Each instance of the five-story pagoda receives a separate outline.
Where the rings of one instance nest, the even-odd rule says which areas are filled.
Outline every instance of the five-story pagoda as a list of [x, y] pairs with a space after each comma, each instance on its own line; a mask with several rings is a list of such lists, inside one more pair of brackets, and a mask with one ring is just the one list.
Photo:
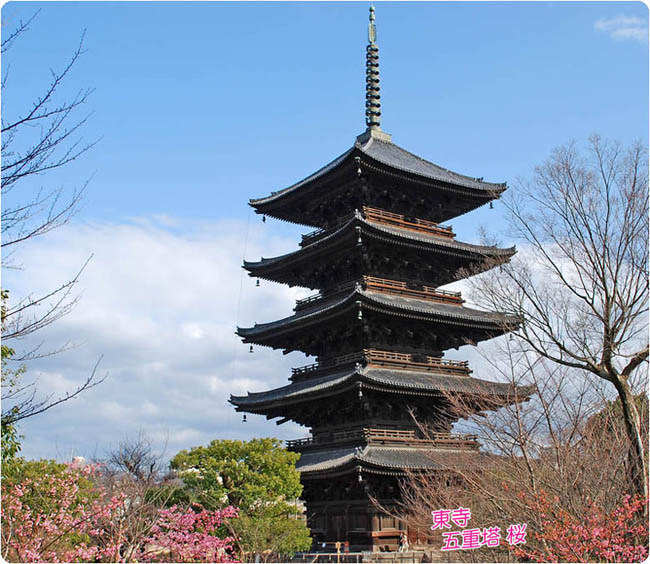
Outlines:
[[[459, 293], [440, 290], [440, 286], [508, 260], [516, 251], [459, 242], [450, 227], [439, 224], [492, 201], [505, 190], [505, 184], [495, 184], [449, 171], [401, 149], [380, 127], [379, 72], [374, 13], [371, 6], [366, 76], [366, 130], [349, 150], [304, 180], [250, 204], [257, 213], [317, 228], [303, 237], [297, 252], [243, 264], [250, 276], [318, 290], [317, 294], [297, 302], [293, 315], [278, 321], [237, 329], [244, 342], [290, 351], [300, 351], [317, 359], [317, 363], [293, 369], [289, 386], [230, 399], [238, 411], [261, 414], [280, 423], [292, 420], [311, 429], [311, 438], [289, 441], [289, 448], [302, 453], [298, 464], [304, 489], [308, 522], [315, 542], [349, 541], [353, 549], [396, 549], [401, 533], [395, 519], [377, 510], [371, 497], [390, 507], [399, 496], [399, 478], [407, 471], [436, 471], [436, 456], [453, 457], [455, 453], [479, 450], [474, 437], [450, 434], [455, 418], [449, 409], [449, 394], [458, 395], [477, 411], [513, 401], [513, 390], [507, 385], [472, 378], [468, 363], [443, 359], [444, 350], [496, 337], [518, 325], [515, 317], [468, 308]], [[433, 440], [422, 438], [416, 420], [434, 429]]]

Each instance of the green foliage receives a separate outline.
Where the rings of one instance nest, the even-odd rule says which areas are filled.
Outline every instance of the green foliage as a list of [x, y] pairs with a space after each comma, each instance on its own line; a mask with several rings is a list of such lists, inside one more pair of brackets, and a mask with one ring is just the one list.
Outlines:
[[231, 528], [245, 554], [241, 561], [251, 561], [255, 559], [249, 555], [258, 554], [282, 561], [287, 561], [292, 558], [295, 552], [309, 550], [312, 543], [309, 530], [306, 526], [304, 520], [295, 515], [296, 508], [287, 504], [281, 506], [275, 506], [259, 509], [252, 515], [242, 514], [239, 518], [232, 521]]
[[20, 441], [21, 437], [12, 424], [1, 424], [1, 451], [3, 475], [5, 474], [6, 468], [14, 462], [21, 448]]
[[185, 485], [184, 490], [191, 495], [191, 501], [197, 501], [209, 508], [217, 508], [232, 505], [246, 512], [266, 502], [276, 502], [282, 500], [292, 500], [298, 498], [302, 491], [298, 471], [294, 468], [300, 454], [287, 451], [278, 439], [264, 438], [246, 442], [231, 440], [215, 440], [205, 447], [195, 447], [188, 451], [181, 451], [171, 460], [171, 468], [177, 471]]
[[237, 540], [242, 553], [264, 555], [287, 560], [296, 551], [308, 549], [311, 545], [308, 529], [295, 503], [302, 491], [299, 474], [295, 467], [299, 454], [287, 451], [277, 439], [265, 438], [248, 441], [214, 440], [207, 446], [179, 452], [171, 461], [171, 467], [183, 481], [183, 487], [172, 494], [169, 503], [199, 503], [208, 508], [218, 508], [232, 505], [240, 508], [240, 517], [230, 523]]
[[[1, 451], [3, 467], [3, 471], [6, 464], [10, 464], [14, 460], [21, 448], [20, 441], [21, 437], [16, 430], [15, 425], [11, 423], [12, 418], [18, 413], [18, 407], [14, 407], [3, 413], [0, 421], [1, 441]], [[14, 349], [3, 344], [1, 346], [1, 384], [3, 395], [5, 398], [17, 390], [22, 376], [27, 368], [23, 365], [16, 369], [9, 369], [8, 364], [15, 353]], [[6, 303], [9, 293], [4, 289], [0, 291], [0, 320], [3, 334], [4, 333], [6, 314]]]
[[[19, 411], [19, 407], [15, 406], [3, 412], [0, 420], [1, 444], [1, 451], [3, 467], [6, 463], [11, 463], [17, 455], [21, 448], [20, 441], [22, 437], [18, 433], [16, 428], [12, 421]], [[15, 391], [19, 385], [20, 379], [26, 370], [26, 366], [20, 366], [17, 370], [8, 369], [7, 362], [14, 353], [14, 350], [2, 344], [1, 384], [3, 396], [11, 395]]]

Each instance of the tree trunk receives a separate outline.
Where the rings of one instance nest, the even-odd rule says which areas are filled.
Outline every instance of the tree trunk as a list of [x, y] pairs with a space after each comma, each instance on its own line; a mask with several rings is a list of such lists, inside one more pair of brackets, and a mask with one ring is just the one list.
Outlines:
[[621, 375], [616, 375], [613, 380], [621, 401], [625, 429], [630, 442], [629, 451], [629, 468], [632, 484], [637, 494], [643, 497], [643, 499], [648, 499], [648, 481], [646, 467], [645, 456], [641, 434], [641, 422], [635, 399], [630, 389], [627, 379]]

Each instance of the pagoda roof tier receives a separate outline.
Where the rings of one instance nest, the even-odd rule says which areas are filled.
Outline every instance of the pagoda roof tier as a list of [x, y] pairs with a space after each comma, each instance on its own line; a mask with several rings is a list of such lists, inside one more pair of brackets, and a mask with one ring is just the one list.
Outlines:
[[[434, 221], [445, 221], [474, 209], [498, 197], [506, 188], [506, 184], [486, 182], [482, 179], [459, 174], [428, 161], [398, 146], [385, 137], [371, 131], [359, 136], [352, 147], [313, 174], [286, 188], [272, 193], [267, 197], [250, 200], [250, 204], [257, 212], [295, 223], [320, 227], [329, 223], [334, 206], [329, 205], [343, 193], [348, 194], [339, 202], [344, 208], [343, 201], [377, 205], [386, 189], [390, 189], [396, 201], [404, 202], [391, 211], [403, 212]], [[376, 187], [378, 191], [368, 190], [363, 181], [368, 181]], [[409, 202], [418, 205], [419, 213], [412, 213], [416, 208], [408, 207]], [[359, 205], [348, 205], [347, 209], [353, 209]], [[407, 192], [410, 197], [402, 198]]]
[[[404, 261], [409, 264], [408, 278], [413, 280], [413, 265], [421, 264], [423, 281], [440, 285], [462, 278], [469, 269], [473, 272], [488, 269], [511, 258], [516, 252], [516, 247], [502, 248], [464, 243], [449, 237], [382, 224], [364, 218], [361, 212], [356, 211], [346, 222], [324, 233], [298, 250], [287, 254], [254, 262], [244, 261], [244, 267], [252, 276], [297, 286], [320, 289], [327, 280], [332, 285], [346, 281], [358, 270], [373, 276], [398, 278]], [[350, 263], [359, 267], [350, 269]]]
[[[355, 397], [359, 389], [366, 389], [381, 393], [446, 398], [449, 393], [466, 397], [468, 405], [473, 405], [475, 409], [494, 409], [518, 401], [523, 401], [534, 391], [530, 387], [517, 387], [515, 391], [510, 384], [488, 381], [471, 377], [437, 373], [365, 367], [357, 366], [323, 376], [295, 382], [285, 386], [263, 392], [249, 393], [245, 396], [231, 396], [230, 403], [236, 406], [237, 411], [266, 415], [270, 418], [291, 416], [295, 411], [290, 407], [316, 401], [322, 402], [327, 397], [346, 395]], [[337, 403], [342, 400], [334, 399]]]
[[255, 325], [249, 328], [237, 328], [237, 334], [246, 342], [283, 349], [287, 352], [299, 350], [308, 355], [324, 357], [333, 354], [344, 354], [365, 348], [374, 348], [407, 352], [441, 351], [492, 338], [517, 327], [520, 321], [518, 317], [426, 300], [365, 290], [357, 285], [347, 293], [337, 294], [331, 299], [316, 300], [311, 307], [300, 308], [294, 315], [277, 321]]
[[476, 463], [481, 457], [479, 453], [471, 453], [471, 460], [467, 456], [468, 452], [461, 450], [456, 450], [410, 447], [389, 447], [367, 446], [365, 448], [351, 447], [304, 452], [295, 466], [301, 474], [301, 479], [315, 479], [323, 477], [330, 477], [355, 472], [392, 475], [404, 475], [405, 471], [423, 471], [442, 470], [472, 462]]
[[317, 362], [304, 366], [292, 368], [291, 381], [297, 381], [318, 376], [322, 376], [327, 373], [343, 371], [347, 367], [353, 367], [358, 365], [379, 368], [429, 372], [444, 375], [469, 376], [472, 372], [467, 361], [460, 361], [441, 358], [428, 355], [415, 355], [407, 353], [374, 349], [364, 349], [364, 350], [345, 355], [340, 355], [321, 359]]

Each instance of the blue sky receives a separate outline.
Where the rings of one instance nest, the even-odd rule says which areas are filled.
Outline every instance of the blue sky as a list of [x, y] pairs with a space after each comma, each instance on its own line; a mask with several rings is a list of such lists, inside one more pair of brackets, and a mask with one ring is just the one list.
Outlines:
[[[225, 402], [228, 392], [256, 391], [285, 383], [289, 367], [305, 360], [262, 349], [250, 358], [231, 333], [236, 323], [247, 325], [287, 315], [300, 292], [266, 284], [260, 290], [238, 270], [243, 256], [251, 260], [293, 250], [301, 229], [274, 220], [264, 224], [247, 209], [246, 201], [295, 182], [346, 150], [363, 130], [364, 68], [368, 2], [275, 3], [10, 2], [2, 7], [2, 34], [40, 8], [31, 28], [2, 60], [3, 72], [10, 63], [9, 83], [3, 94], [3, 118], [19, 115], [47, 83], [49, 68], [62, 68], [86, 29], [86, 51], [66, 83], [63, 95], [85, 87], [95, 88], [86, 108], [94, 113], [84, 128], [84, 138], [102, 140], [77, 163], [25, 185], [23, 194], [40, 187], [78, 186], [92, 176], [82, 209], [69, 226], [24, 246], [19, 255], [24, 271], [4, 272], [4, 283], [17, 297], [66, 279], [91, 252], [95, 255], [81, 282], [82, 299], [72, 314], [44, 331], [39, 338], [49, 343], [75, 341], [76, 350], [31, 364], [30, 370], [44, 393], [64, 391], [81, 379], [101, 353], [109, 380], [74, 403], [24, 424], [26, 456], [91, 455], [125, 434], [142, 429], [173, 451], [216, 438], [273, 435], [289, 438], [302, 431], [253, 418], [245, 427]], [[627, 142], [648, 137], [648, 8], [640, 2], [378, 2], [376, 6], [382, 85], [382, 126], [397, 144], [449, 169], [498, 182], [525, 177], [558, 145], [574, 140], [581, 143], [592, 133]], [[482, 209], [452, 222], [460, 239], [474, 240], [480, 225], [497, 231], [502, 220], [498, 202], [494, 210]]]

